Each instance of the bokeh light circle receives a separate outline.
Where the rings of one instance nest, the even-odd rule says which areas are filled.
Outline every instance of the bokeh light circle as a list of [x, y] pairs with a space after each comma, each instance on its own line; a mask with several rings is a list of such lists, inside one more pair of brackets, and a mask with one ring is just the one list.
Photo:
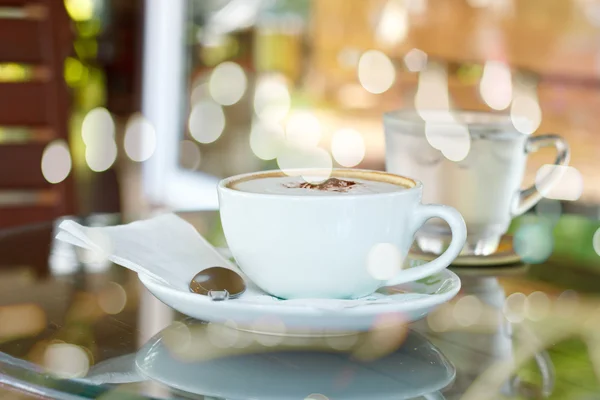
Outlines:
[[98, 294], [98, 304], [103, 311], [108, 314], [113, 315], [119, 314], [125, 308], [127, 301], [127, 294], [124, 288], [119, 284], [115, 282], [109, 282]]
[[425, 70], [427, 66], [427, 62], [428, 58], [427, 54], [423, 51], [416, 48], [414, 48], [407, 52], [403, 59], [406, 66], [409, 71], [414, 72], [419, 72]]
[[283, 146], [285, 137], [283, 128], [278, 124], [272, 124], [257, 122], [253, 124], [249, 138], [251, 148], [254, 154], [259, 158], [265, 160], [271, 160], [277, 158]]
[[507, 320], [513, 323], [518, 323], [522, 322], [525, 318], [525, 305], [527, 301], [527, 297], [522, 293], [517, 292], [509, 295], [505, 301], [503, 308], [504, 315]]
[[256, 86], [254, 98], [254, 107], [256, 115], [260, 118], [271, 123], [277, 123], [284, 119], [290, 110], [291, 100], [290, 92], [284, 79], [277, 76], [267, 76], [258, 79]]
[[66, 179], [70, 172], [72, 167], [72, 161], [68, 145], [63, 139], [58, 139], [49, 143], [45, 148], [42, 155], [41, 164], [42, 173], [47, 182], [54, 184], [59, 183]]
[[208, 323], [206, 327], [206, 332], [208, 339], [212, 345], [218, 348], [224, 349], [234, 347], [237, 341], [240, 334], [240, 330], [237, 330], [237, 325], [232, 321], [228, 321], [224, 324]]
[[549, 298], [544, 292], [536, 291], [527, 296], [527, 301], [525, 305], [525, 311], [527, 318], [533, 321], [539, 321], [545, 318], [549, 315], [551, 306], [551, 302]]
[[600, 256], [600, 228], [598, 228], [595, 232], [593, 236], [593, 247], [596, 253]]
[[153, 155], [156, 148], [157, 141], [155, 129], [154, 128], [150, 121], [140, 114], [136, 114], [130, 118], [126, 127], [124, 141], [124, 148], [127, 155], [132, 161], [141, 162], [147, 160]]
[[561, 216], [562, 212], [562, 205], [560, 201], [549, 199], [543, 198], [536, 206], [535, 211], [538, 216], [544, 221], [548, 223], [553, 226], [557, 223]]
[[201, 163], [201, 152], [198, 144], [193, 141], [189, 140], [184, 140], [180, 142], [180, 149], [179, 154], [180, 164], [184, 169], [193, 170], [198, 169]]
[[43, 361], [44, 368], [53, 375], [60, 378], [71, 379], [84, 377], [88, 372], [90, 365], [90, 360], [88, 354], [83, 348], [73, 344], [65, 343], [53, 343], [48, 346], [45, 351]]
[[362, 135], [358, 131], [351, 129], [340, 129], [334, 133], [331, 142], [331, 151], [334, 158], [337, 163], [345, 167], [353, 167], [359, 164], [363, 160], [366, 151], [365, 142]]
[[247, 80], [245, 72], [240, 65], [230, 61], [219, 64], [212, 72], [209, 82], [209, 90], [212, 97], [217, 103], [226, 106], [232, 105], [238, 102], [243, 96], [247, 87]]
[[362, 86], [368, 91], [375, 94], [379, 94], [388, 90], [393, 84], [396, 78], [396, 73], [395, 68], [389, 57], [382, 52], [377, 50], [369, 50], [361, 55], [358, 65], [358, 79]]
[[454, 305], [453, 312], [453, 316], [456, 322], [461, 325], [467, 327], [476, 324], [479, 320], [483, 312], [483, 307], [480, 300], [476, 297], [472, 295], [468, 295], [459, 299]]
[[535, 132], [541, 124], [542, 118], [542, 112], [539, 103], [535, 97], [531, 96], [520, 95], [515, 97], [512, 102], [510, 110], [510, 114], [513, 125], [519, 132], [529, 135]]
[[318, 119], [314, 114], [307, 111], [300, 111], [292, 113], [286, 123], [286, 128], [285, 132], [287, 141], [296, 146], [303, 147], [316, 147], [321, 139], [321, 125]]
[[[454, 121], [450, 113], [450, 103], [448, 87], [448, 78], [446, 68], [438, 63], [431, 62], [427, 68], [419, 73], [418, 87], [414, 102], [415, 108], [422, 119], [428, 122], [441, 122]], [[440, 117], [440, 111], [444, 111]]]
[[367, 256], [367, 263], [366, 267], [368, 272], [374, 279], [381, 280], [387, 280], [398, 274], [402, 267], [404, 260], [404, 256], [396, 245], [389, 243], [378, 243], [371, 248]]
[[98, 107], [91, 110], [87, 113], [82, 122], [81, 131], [82, 138], [86, 146], [93, 146], [97, 143], [102, 143], [110, 140], [114, 140], [115, 134], [115, 122], [110, 112], [105, 108]]
[[[277, 162], [279, 167], [286, 175], [293, 176], [301, 175], [304, 180], [311, 183], [319, 183], [327, 179], [331, 176], [333, 165], [332, 159], [328, 152], [321, 148], [299, 148], [286, 145], [277, 158]], [[306, 173], [305, 169], [311, 169], [310, 173]]]
[[542, 263], [548, 259], [553, 252], [554, 240], [552, 233], [552, 228], [545, 224], [526, 223], [520, 226], [515, 233], [513, 239], [513, 247], [515, 251], [521, 258], [524, 263], [537, 264]]
[[85, 155], [86, 163], [91, 170], [97, 172], [102, 172], [107, 170], [115, 163], [117, 156], [117, 146], [115, 142], [112, 138], [106, 138], [106, 140], [97, 142], [92, 145], [90, 145], [86, 148]]
[[212, 143], [218, 139], [224, 130], [225, 126], [225, 116], [221, 106], [210, 101], [201, 101], [193, 106], [192, 110], [189, 117], [188, 127], [191, 135], [197, 141], [204, 144]]
[[314, 393], [309, 395], [303, 400], [329, 400], [329, 398], [322, 394]]
[[511, 104], [512, 98], [512, 75], [509, 67], [504, 63], [496, 61], [489, 61], [485, 63], [482, 77], [480, 83], [480, 94], [482, 98], [489, 107], [495, 110], [504, 110]]
[[550, 164], [545, 164], [538, 169], [535, 179], [535, 184], [536, 188], [545, 198], [557, 200], [574, 201], [578, 200], [581, 196], [583, 192], [583, 178], [579, 170], [574, 167]]
[[471, 139], [469, 131], [466, 125], [461, 124], [454, 122], [442, 123], [426, 122], [425, 127], [425, 135], [427, 140], [431, 146], [441, 151], [444, 156], [451, 161], [457, 162], [465, 159], [469, 154], [471, 146]]

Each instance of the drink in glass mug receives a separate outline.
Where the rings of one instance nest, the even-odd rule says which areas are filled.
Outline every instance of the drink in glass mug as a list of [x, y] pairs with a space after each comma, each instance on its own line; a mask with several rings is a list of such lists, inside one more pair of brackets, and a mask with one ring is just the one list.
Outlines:
[[[461, 255], [488, 255], [495, 252], [502, 236], [508, 229], [512, 218], [526, 212], [543, 197], [534, 185], [524, 190], [520, 190], [525, 171], [528, 154], [545, 147], [554, 147], [557, 152], [555, 165], [567, 165], [569, 160], [569, 148], [564, 139], [556, 135], [531, 136], [519, 132], [514, 126], [510, 116], [483, 112], [455, 112], [431, 111], [426, 113], [408, 110], [385, 113], [384, 120], [386, 144], [386, 167], [388, 172], [409, 175], [424, 183], [423, 202], [445, 204], [456, 208], [464, 217], [467, 227], [467, 241]], [[416, 243], [423, 251], [439, 254], [447, 246], [449, 235], [448, 226], [439, 220], [431, 220], [416, 235]], [[555, 174], [541, 182], [548, 188], [556, 183]]]

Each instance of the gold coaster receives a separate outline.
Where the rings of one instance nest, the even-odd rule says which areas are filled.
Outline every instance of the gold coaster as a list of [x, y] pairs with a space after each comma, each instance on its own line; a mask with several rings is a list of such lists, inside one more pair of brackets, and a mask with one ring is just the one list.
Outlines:
[[[510, 235], [506, 235], [501, 238], [497, 251], [492, 254], [486, 256], [474, 255], [463, 255], [459, 256], [453, 261], [451, 265], [456, 266], [483, 267], [513, 264], [521, 262], [521, 257], [513, 250], [513, 237]], [[425, 261], [430, 261], [439, 256], [431, 253], [424, 252], [415, 245], [411, 249], [409, 254], [412, 258]]]

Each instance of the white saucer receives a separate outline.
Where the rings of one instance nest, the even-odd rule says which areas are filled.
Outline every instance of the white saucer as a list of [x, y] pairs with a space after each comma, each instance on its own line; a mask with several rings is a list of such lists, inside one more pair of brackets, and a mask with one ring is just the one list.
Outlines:
[[[237, 354], [230, 349], [221, 348], [212, 344], [204, 335], [210, 324], [193, 321], [184, 321], [166, 329], [154, 337], [138, 351], [135, 357], [135, 367], [139, 375], [183, 392], [201, 395], [212, 398], [222, 398], [234, 400], [257, 399], [271, 400], [296, 399], [399, 400], [425, 396], [432, 399], [444, 398], [439, 392], [454, 381], [455, 369], [442, 353], [424, 337], [411, 330], [398, 350], [372, 361], [358, 360], [351, 351], [318, 351], [309, 346], [293, 348], [293, 346], [255, 347], [250, 351], [237, 348]], [[186, 337], [190, 348], [187, 352], [181, 344]]]
[[[337, 309], [322, 309], [296, 304], [287, 304], [283, 301], [256, 304], [237, 300], [213, 302], [209, 298], [165, 285], [145, 275], [139, 275], [140, 281], [152, 294], [165, 304], [186, 315], [204, 321], [222, 323], [228, 323], [241, 329], [266, 333], [271, 332], [277, 334], [323, 335], [324, 331], [329, 331], [333, 334], [339, 333], [370, 330], [375, 325], [392, 319], [396, 322], [401, 321], [407, 323], [421, 319], [438, 306], [452, 299], [458, 292], [461, 286], [459, 277], [448, 269], [421, 280], [386, 289], [385, 296], [392, 302], [373, 304], [358, 304], [352, 307]], [[424, 296], [416, 298], [398, 296], [399, 293], [416, 293]]]

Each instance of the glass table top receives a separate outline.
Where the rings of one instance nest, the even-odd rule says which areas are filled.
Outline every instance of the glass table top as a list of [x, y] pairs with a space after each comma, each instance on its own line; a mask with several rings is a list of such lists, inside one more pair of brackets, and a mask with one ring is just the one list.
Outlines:
[[[593, 399], [600, 393], [600, 282], [600, 258], [593, 247], [600, 248], [598, 208], [564, 204], [561, 215], [545, 213], [543, 207], [516, 220], [511, 229], [517, 238], [521, 229], [529, 228], [530, 261], [502, 266], [452, 267], [462, 280], [462, 289], [457, 297], [418, 322], [389, 329], [325, 337], [268, 335], [190, 319], [159, 302], [140, 284], [135, 273], [95, 258], [53, 238], [57, 222], [24, 226], [0, 232], [0, 398], [119, 399], [150, 398], [235, 399], [473, 399], [496, 398], [535, 399]], [[180, 214], [217, 246], [225, 246], [217, 211]], [[124, 222], [120, 215], [99, 215], [77, 220], [86, 225], [104, 226]], [[536, 239], [531, 226], [546, 226], [552, 231], [551, 241]], [[550, 244], [549, 257], [540, 257]]]

